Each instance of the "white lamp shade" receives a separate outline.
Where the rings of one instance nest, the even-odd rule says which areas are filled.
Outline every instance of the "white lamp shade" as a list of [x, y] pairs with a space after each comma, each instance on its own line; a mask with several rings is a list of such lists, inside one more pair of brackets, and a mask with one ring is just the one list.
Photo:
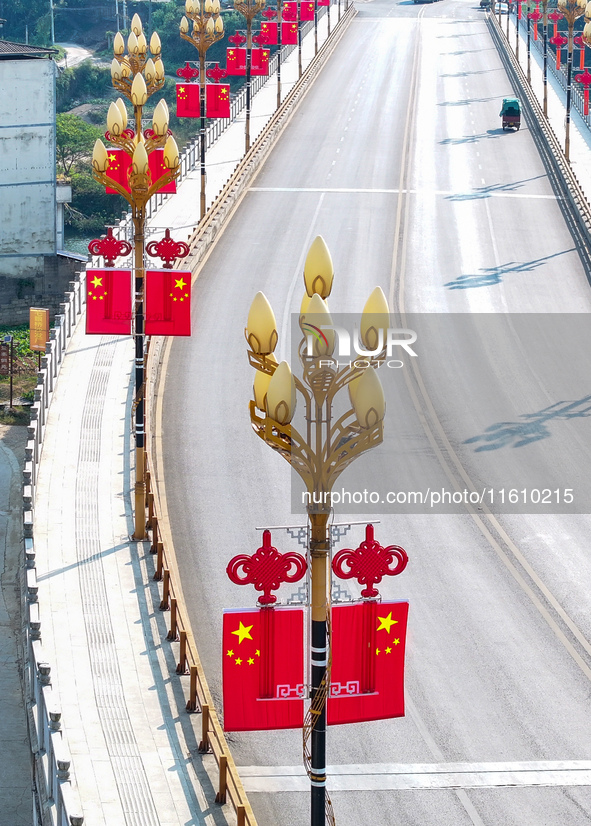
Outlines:
[[134, 105], [143, 106], [146, 102], [148, 97], [146, 84], [142, 74], [138, 73], [134, 77], [131, 88], [131, 99]]
[[132, 163], [132, 168], [133, 174], [142, 174], [147, 175], [149, 168], [148, 154], [142, 141], [136, 147], [133, 154]]
[[366, 430], [373, 427], [383, 420], [385, 413], [385, 400], [382, 385], [375, 369], [368, 367], [363, 372], [360, 378], [354, 382], [354, 387], [350, 389], [350, 395], [354, 411], [359, 425]]
[[333, 354], [335, 343], [335, 334], [333, 330], [321, 328], [332, 325], [332, 320], [326, 302], [318, 293], [314, 293], [311, 297], [305, 312], [300, 317], [300, 326], [304, 335], [312, 345], [312, 351], [308, 346], [305, 350], [306, 355], [323, 358]]
[[274, 374], [269, 383], [267, 390], [266, 403], [267, 415], [272, 419], [282, 425], [288, 425], [291, 421], [295, 412], [296, 404], [296, 392], [295, 383], [289, 365], [286, 361], [282, 361], [276, 369]]
[[255, 296], [250, 308], [247, 321], [246, 336], [250, 348], [254, 353], [267, 355], [273, 352], [276, 346], [278, 338], [276, 319], [270, 303], [264, 294], [259, 291]]
[[327, 246], [322, 236], [317, 236], [312, 243], [309, 249], [304, 266], [304, 279], [307, 293], [311, 296], [317, 292], [322, 298], [326, 299], [330, 294], [332, 287], [334, 275], [334, 270], [331, 256]]
[[365, 349], [373, 351], [378, 348], [380, 328], [383, 331], [382, 336], [382, 347], [385, 346], [387, 339], [387, 331], [390, 325], [390, 314], [387, 300], [382, 289], [378, 286], [372, 292], [365, 304], [361, 319], [360, 332], [361, 340]]

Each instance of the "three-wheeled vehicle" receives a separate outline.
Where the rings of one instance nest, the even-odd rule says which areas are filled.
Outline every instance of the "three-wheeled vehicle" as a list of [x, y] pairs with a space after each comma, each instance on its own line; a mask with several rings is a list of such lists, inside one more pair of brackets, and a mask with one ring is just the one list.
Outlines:
[[512, 97], [510, 98], [504, 98], [500, 115], [502, 118], [502, 126], [503, 130], [510, 129], [514, 129], [519, 130], [520, 126], [520, 118], [521, 114], [520, 109], [520, 103], [518, 99]]

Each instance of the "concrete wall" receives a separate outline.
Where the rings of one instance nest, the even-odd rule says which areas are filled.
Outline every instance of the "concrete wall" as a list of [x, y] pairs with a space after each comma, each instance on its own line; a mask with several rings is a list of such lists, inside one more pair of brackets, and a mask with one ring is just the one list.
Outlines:
[[39, 277], [44, 271], [43, 256], [56, 255], [56, 183], [55, 138], [55, 65], [52, 60], [35, 58], [16, 60], [0, 59], [0, 277], [27, 279]]

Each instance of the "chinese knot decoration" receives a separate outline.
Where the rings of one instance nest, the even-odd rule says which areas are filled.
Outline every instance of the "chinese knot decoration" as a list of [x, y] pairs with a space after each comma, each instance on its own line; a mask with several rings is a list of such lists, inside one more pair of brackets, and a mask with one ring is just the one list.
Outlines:
[[394, 576], [400, 574], [406, 568], [408, 561], [408, 555], [402, 547], [396, 545], [392, 545], [385, 548], [374, 539], [374, 527], [369, 523], [366, 527], [366, 538], [357, 549], [344, 549], [336, 553], [332, 562], [332, 569], [336, 576], [343, 579], [356, 578], [361, 585], [367, 586], [360, 592], [363, 598], [374, 598], [379, 596], [379, 591], [373, 586], [380, 582], [385, 575]]
[[228, 37], [228, 41], [234, 46], [239, 47], [246, 43], [247, 38], [241, 32], [237, 31], [233, 36]]
[[276, 17], [277, 13], [275, 9], [270, 8], [266, 8], [262, 13], [262, 16], [266, 18], [267, 20], [271, 20]]
[[107, 230], [106, 237], [99, 239], [94, 239], [88, 244], [88, 248], [91, 255], [100, 256], [104, 258], [106, 267], [115, 267], [115, 258], [128, 256], [131, 252], [132, 248], [131, 244], [127, 241], [118, 239], [113, 236], [113, 230], [111, 226]]
[[589, 113], [589, 88], [591, 84], [591, 74], [588, 69], [583, 73], [575, 75], [575, 81], [583, 85], [584, 89], [584, 114], [586, 117]]
[[568, 38], [558, 33], [555, 37], [551, 38], [549, 42], [556, 47], [556, 69], [559, 70], [561, 65], [561, 49], [568, 44]]
[[557, 25], [558, 21], [562, 19], [563, 15], [555, 9], [554, 11], [548, 14], [548, 19], [552, 20], [553, 26], [553, 36], [556, 36], [557, 32]]
[[578, 47], [580, 52], [580, 69], [583, 73], [585, 69], [585, 49], [586, 45], [581, 34], [573, 38], [574, 45]]
[[153, 241], [146, 245], [146, 253], [152, 257], [160, 257], [163, 262], [163, 267], [167, 269], [172, 269], [172, 262], [178, 258], [184, 258], [189, 254], [190, 250], [189, 246], [183, 242], [176, 242], [170, 236], [170, 230], [166, 228], [164, 238], [157, 242]]
[[206, 75], [207, 79], [211, 80], [217, 83], [222, 79], [226, 77], [228, 73], [227, 71], [219, 66], [219, 63], [215, 63], [213, 67], [206, 69]]
[[539, 7], [536, 5], [536, 9], [532, 12], [528, 14], [528, 18], [534, 22], [534, 40], [538, 40], [538, 23], [543, 19], [543, 14], [539, 11]]
[[253, 35], [252, 38], [253, 42], [260, 46], [264, 46], [268, 41], [269, 40], [268, 36], [264, 33], [262, 33], [257, 35]]
[[192, 67], [188, 61], [184, 67], [177, 70], [176, 74], [188, 82], [198, 77], [200, 73], [199, 69]]
[[261, 606], [272, 606], [278, 598], [270, 592], [278, 589], [283, 582], [292, 583], [301, 579], [307, 571], [307, 562], [303, 556], [295, 552], [281, 553], [271, 545], [271, 533], [268, 529], [263, 534], [263, 545], [251, 556], [243, 554], [233, 558], [228, 565], [226, 571], [231, 581], [238, 585], [253, 584], [256, 590], [263, 592], [258, 601]]

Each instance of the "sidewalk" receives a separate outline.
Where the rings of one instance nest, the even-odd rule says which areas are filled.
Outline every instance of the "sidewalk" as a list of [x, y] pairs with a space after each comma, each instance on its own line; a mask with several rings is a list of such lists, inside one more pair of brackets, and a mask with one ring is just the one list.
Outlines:
[[[570, 164], [590, 204], [591, 202], [591, 131], [583, 119], [573, 105], [571, 109], [570, 140]], [[549, 47], [548, 56], [547, 88], [548, 102], [548, 119], [564, 151], [566, 128], [565, 128], [566, 94], [550, 69], [550, 64], [555, 58]], [[531, 81], [532, 88], [541, 105], [543, 101], [543, 58], [534, 45], [532, 23], [530, 56]], [[520, 22], [519, 63], [527, 76], [527, 22], [524, 16]], [[515, 15], [510, 16], [509, 40], [511, 51], [515, 53], [516, 36]], [[577, 50], [573, 67], [573, 88], [579, 85], [574, 83], [574, 76], [580, 72], [576, 67], [579, 58]], [[501, 16], [503, 31], [506, 35], [506, 15]], [[538, 37], [542, 39], [542, 27], [540, 23]], [[552, 28], [549, 24], [549, 38]]]
[[[44, 657], [51, 666], [51, 681], [72, 760], [71, 770], [82, 806], [85, 826], [181, 826], [236, 823], [232, 807], [214, 805], [214, 758], [198, 754], [201, 716], [185, 713], [184, 683], [175, 673], [175, 652], [166, 641], [168, 616], [160, 611], [160, 585], [152, 580], [154, 566], [149, 543], [129, 541], [134, 528], [130, 492], [133, 488], [133, 445], [131, 441], [133, 341], [128, 337], [86, 336], [82, 320], [70, 342], [50, 406], [36, 486], [34, 524], [37, 581]], [[0, 772], [0, 823], [12, 826], [32, 823], [30, 749], [27, 738], [14, 630], [20, 616], [14, 592], [14, 570], [22, 561], [22, 475], [21, 452], [14, 456], [0, 440], [0, 555], [6, 549], [0, 606], [0, 650], [2, 654], [0, 736], [7, 757]], [[188, 175], [176, 196], [168, 199], [151, 221], [152, 229], [167, 226], [180, 241], [198, 222], [200, 170]], [[210, 205], [244, 153], [244, 115], [236, 121], [207, 153], [207, 201]], [[252, 143], [276, 108], [276, 80], [273, 76], [253, 99], [251, 123]], [[282, 67], [282, 99], [286, 96], [298, 77], [296, 48]], [[304, 39], [303, 69], [314, 56], [314, 31]], [[319, 46], [325, 41], [326, 19], [319, 24]], [[13, 507], [15, 520], [8, 529], [5, 513]], [[332, 8], [332, 28], [337, 24], [337, 8]], [[21, 796], [23, 811], [15, 808]]]

